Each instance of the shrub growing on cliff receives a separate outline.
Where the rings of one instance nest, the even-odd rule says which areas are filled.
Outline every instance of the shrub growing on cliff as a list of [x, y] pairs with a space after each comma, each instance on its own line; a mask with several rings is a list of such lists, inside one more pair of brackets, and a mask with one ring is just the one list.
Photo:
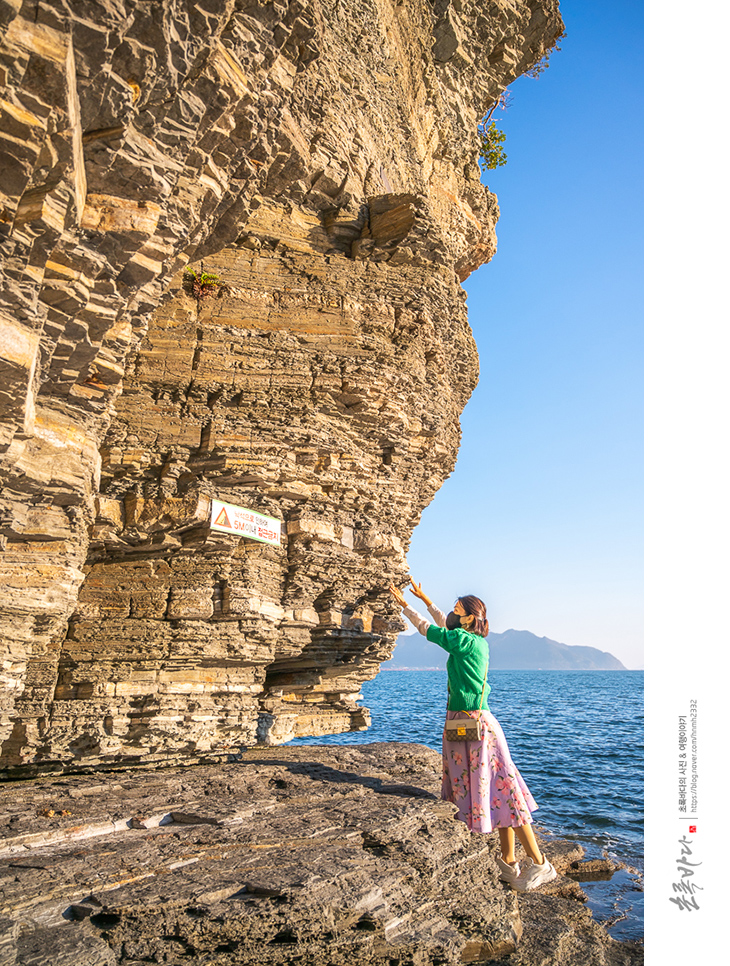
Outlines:
[[506, 164], [507, 156], [503, 147], [506, 137], [505, 133], [497, 127], [496, 123], [492, 118], [497, 109], [504, 111], [509, 105], [512, 95], [505, 91], [501, 93], [490, 109], [478, 124], [477, 131], [480, 143], [479, 162], [483, 170], [492, 170]]
[[[496, 122], [492, 118], [496, 110], [505, 110], [509, 105], [511, 95], [508, 91], [503, 91], [479, 123], [477, 129], [480, 144], [479, 161], [483, 171], [492, 170], [506, 164], [507, 156], [503, 148], [506, 138], [505, 133], [497, 127]], [[552, 48], [541, 47], [538, 59], [532, 67], [525, 72], [526, 77], [537, 78], [548, 68], [551, 54], [561, 50], [559, 41], [566, 35], [563, 28], [552, 42]]]
[[492, 121], [487, 124], [483, 121], [478, 128], [478, 133], [480, 140], [480, 148], [479, 159], [482, 170], [492, 170], [507, 163], [507, 156], [503, 148], [506, 137], [505, 133], [496, 127], [496, 122]]

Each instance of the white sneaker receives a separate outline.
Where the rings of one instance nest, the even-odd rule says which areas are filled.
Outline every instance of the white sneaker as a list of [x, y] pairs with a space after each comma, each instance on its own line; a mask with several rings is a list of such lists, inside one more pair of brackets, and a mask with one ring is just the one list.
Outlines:
[[514, 885], [520, 873], [520, 866], [518, 861], [511, 865], [502, 859], [501, 854], [496, 855], [496, 863], [500, 871], [500, 880], [509, 884]]
[[523, 870], [513, 883], [514, 887], [517, 891], [523, 892], [532, 890], [556, 878], [557, 872], [545, 856], [541, 865], [536, 864], [532, 859], [526, 858]]

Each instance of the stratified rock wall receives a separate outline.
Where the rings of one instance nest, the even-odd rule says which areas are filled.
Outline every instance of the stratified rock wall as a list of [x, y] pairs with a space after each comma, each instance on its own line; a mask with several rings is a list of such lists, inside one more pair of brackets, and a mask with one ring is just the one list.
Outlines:
[[[458, 417], [477, 380], [477, 358], [459, 282], [495, 252], [496, 199], [480, 184], [475, 124], [506, 85], [545, 55], [562, 29], [556, 0], [478, 2], [362, 0], [162, 0], [158, 3], [0, 0], [0, 75], [6, 83], [0, 128], [2, 288], [0, 295], [0, 656], [4, 685], [0, 706], [3, 763], [11, 766], [124, 758], [191, 758], [247, 743], [366, 727], [367, 711], [355, 705], [360, 686], [390, 654], [399, 625], [384, 589], [389, 579], [404, 577], [407, 542], [421, 512], [453, 467], [458, 445]], [[281, 548], [209, 531], [212, 497], [262, 511], [284, 523]], [[209, 298], [191, 288], [185, 266], [218, 274], [221, 283]]]

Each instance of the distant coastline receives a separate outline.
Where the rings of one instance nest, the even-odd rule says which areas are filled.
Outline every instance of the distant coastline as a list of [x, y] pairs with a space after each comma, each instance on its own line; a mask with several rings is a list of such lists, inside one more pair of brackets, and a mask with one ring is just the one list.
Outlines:
[[[644, 668], [628, 668], [624, 667], [620, 668], [545, 668], [541, 667], [529, 668], [515, 668], [501, 667], [499, 668], [490, 668], [491, 671], [513, 671], [517, 670], [534, 671], [548, 671], [575, 672], [594, 671], [603, 672], [607, 671], [618, 672], [630, 672], [632, 673], [643, 672]], [[416, 667], [401, 665], [395, 666], [386, 661], [379, 670], [388, 672], [419, 671], [445, 671], [445, 667], [433, 666], [420, 666]]]
[[437, 666], [423, 667], [392, 666], [387, 662], [381, 666], [381, 670], [386, 671], [441, 671], [445, 669]]
[[[628, 670], [618, 658], [608, 652], [587, 646], [565, 644], [521, 630], [510, 629], [502, 633], [494, 632], [488, 636], [491, 670]], [[445, 668], [447, 654], [420, 635], [412, 635], [399, 638], [390, 661], [381, 664], [381, 670], [439, 670]]]

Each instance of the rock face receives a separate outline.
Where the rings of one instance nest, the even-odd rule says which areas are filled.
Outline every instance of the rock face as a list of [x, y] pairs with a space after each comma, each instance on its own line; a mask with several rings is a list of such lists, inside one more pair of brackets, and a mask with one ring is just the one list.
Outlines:
[[12, 783], [11, 806], [3, 810], [0, 844], [0, 963], [69, 966], [157, 963], [252, 964], [420, 966], [499, 962], [516, 966], [640, 966], [642, 948], [615, 942], [592, 917], [577, 880], [611, 875], [610, 862], [583, 863], [579, 845], [550, 839], [543, 845], [560, 876], [539, 890], [519, 896], [499, 880], [494, 858], [498, 836], [473, 834], [454, 818], [454, 806], [439, 800], [441, 756], [417, 744], [374, 745], [253, 749], [228, 764], [179, 769], [118, 771], [111, 775], [67, 776]]
[[[478, 365], [460, 282], [495, 252], [496, 199], [478, 180], [476, 123], [510, 81], [541, 59], [563, 30], [556, 0], [204, 0], [0, 1], [4, 95], [0, 128], [2, 289], [0, 293], [0, 632], [0, 743], [6, 768], [29, 768], [124, 759], [190, 760], [234, 747], [367, 726], [367, 711], [355, 705], [360, 686], [391, 653], [400, 624], [384, 590], [389, 580], [403, 578], [409, 534], [456, 460], [459, 415], [477, 380]], [[210, 501], [214, 497], [282, 520], [280, 548], [210, 532]], [[200, 286], [205, 271], [218, 283]]]

